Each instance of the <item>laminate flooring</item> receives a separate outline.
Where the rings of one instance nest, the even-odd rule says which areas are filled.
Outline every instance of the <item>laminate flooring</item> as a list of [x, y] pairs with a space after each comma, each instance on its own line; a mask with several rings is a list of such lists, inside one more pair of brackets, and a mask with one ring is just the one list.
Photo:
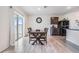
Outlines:
[[78, 53], [79, 51], [79, 49], [78, 48], [74, 48], [77, 46], [73, 47], [75, 46], [71, 43], [71, 45], [69, 41], [68, 43], [65, 39], [65, 37], [59, 36], [51, 36], [47, 38], [47, 46], [45, 42], [44, 43], [43, 41], [44, 45], [37, 44], [33, 45], [31, 44], [32, 42], [29, 44], [29, 38], [27, 37], [22, 38], [15, 42], [15, 46], [11, 47], [10, 47], [4, 51], [2, 52], [5, 53]]

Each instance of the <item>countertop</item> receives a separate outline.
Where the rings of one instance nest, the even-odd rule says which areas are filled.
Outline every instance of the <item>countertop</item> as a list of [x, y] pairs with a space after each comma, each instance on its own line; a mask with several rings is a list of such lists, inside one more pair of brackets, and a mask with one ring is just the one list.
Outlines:
[[79, 31], [79, 29], [66, 29], [69, 30]]

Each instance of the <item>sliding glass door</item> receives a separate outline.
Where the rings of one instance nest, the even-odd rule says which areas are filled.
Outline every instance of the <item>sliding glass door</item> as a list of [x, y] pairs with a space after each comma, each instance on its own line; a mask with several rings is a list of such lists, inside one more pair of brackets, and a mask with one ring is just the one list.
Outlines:
[[14, 15], [14, 24], [15, 36], [15, 40], [17, 40], [23, 37], [23, 17], [19, 15]]

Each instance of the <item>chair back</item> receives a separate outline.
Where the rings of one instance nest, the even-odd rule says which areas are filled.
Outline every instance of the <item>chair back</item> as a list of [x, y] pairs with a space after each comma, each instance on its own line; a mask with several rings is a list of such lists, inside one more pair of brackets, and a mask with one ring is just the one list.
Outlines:
[[32, 28], [28, 28], [28, 32], [31, 32], [32, 30]]
[[36, 29], [37, 32], [41, 31], [39, 30], [41, 29]]
[[47, 32], [48, 32], [48, 28], [44, 28], [44, 31]]

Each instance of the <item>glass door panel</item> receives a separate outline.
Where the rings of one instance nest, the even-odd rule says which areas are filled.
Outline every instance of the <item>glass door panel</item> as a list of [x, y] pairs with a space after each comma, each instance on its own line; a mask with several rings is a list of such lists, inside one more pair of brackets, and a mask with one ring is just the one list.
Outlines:
[[14, 28], [15, 36], [15, 40], [17, 40], [23, 37], [23, 17], [22, 17], [18, 15], [14, 15]]
[[18, 38], [24, 37], [23, 36], [23, 18], [20, 16], [18, 16]]

